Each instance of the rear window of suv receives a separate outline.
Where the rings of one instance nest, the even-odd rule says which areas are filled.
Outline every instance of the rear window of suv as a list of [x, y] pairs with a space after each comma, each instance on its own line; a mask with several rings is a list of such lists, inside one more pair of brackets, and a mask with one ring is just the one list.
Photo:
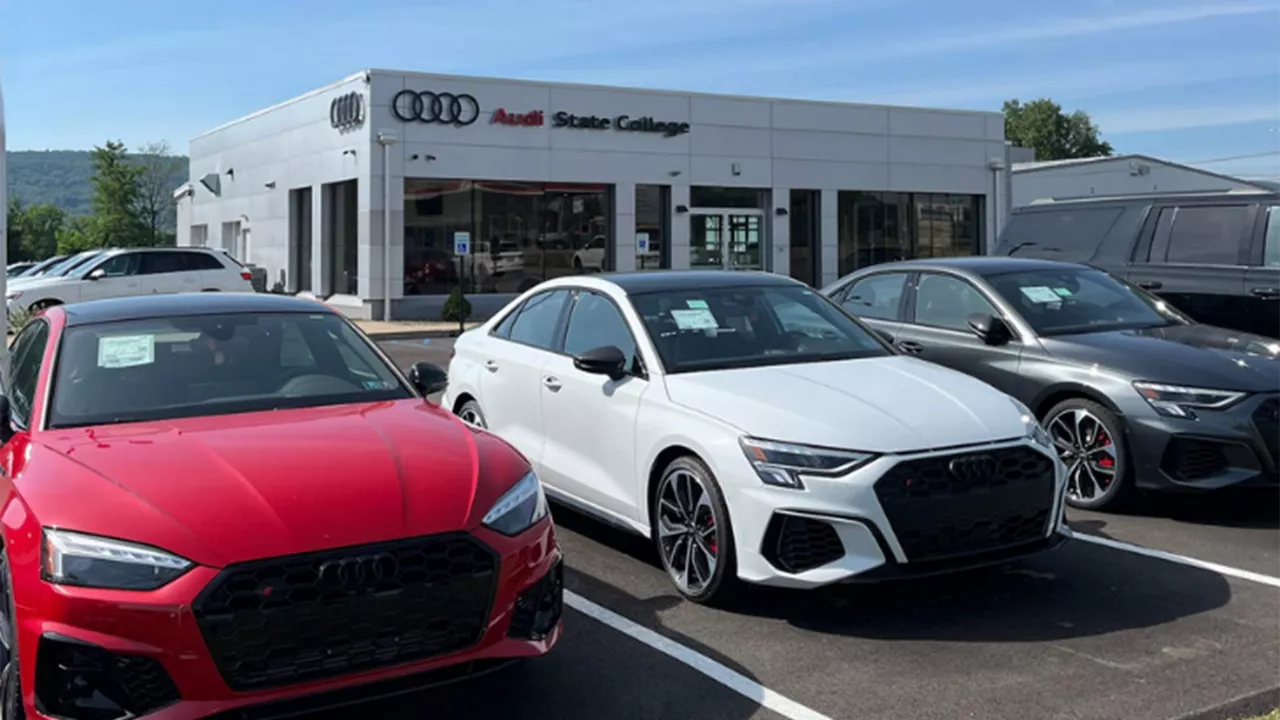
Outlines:
[[1112, 227], [1123, 212], [1123, 207], [1110, 206], [1106, 207], [1088, 207], [1058, 208], [1020, 212], [1011, 216], [996, 254], [1045, 258], [1064, 261], [1087, 262], [1093, 258]]

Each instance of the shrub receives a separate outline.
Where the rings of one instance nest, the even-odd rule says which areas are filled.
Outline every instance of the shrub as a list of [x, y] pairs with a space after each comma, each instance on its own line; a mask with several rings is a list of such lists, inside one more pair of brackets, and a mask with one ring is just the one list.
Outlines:
[[25, 325], [31, 320], [34, 314], [32, 310], [20, 307], [19, 309], [12, 311], [8, 313], [9, 331], [15, 334], [22, 330]]
[[441, 315], [442, 320], [448, 322], [455, 322], [467, 320], [471, 315], [472, 311], [471, 305], [462, 294], [460, 287], [455, 287], [446, 300], [442, 308]]

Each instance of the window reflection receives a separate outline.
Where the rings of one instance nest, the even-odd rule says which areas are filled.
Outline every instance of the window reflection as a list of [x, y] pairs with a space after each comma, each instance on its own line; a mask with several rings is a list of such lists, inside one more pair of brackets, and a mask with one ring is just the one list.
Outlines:
[[839, 236], [839, 274], [844, 275], [860, 268], [884, 262], [916, 258], [964, 256], [978, 254], [980, 246], [978, 219], [983, 196], [884, 192], [842, 192], [838, 194]]
[[[612, 266], [612, 213], [609, 186], [478, 181], [405, 180], [405, 295], [449, 293], [460, 282], [465, 282], [467, 292], [521, 293], [546, 279], [577, 273], [602, 271]], [[473, 254], [464, 262], [453, 256], [453, 239], [456, 232], [470, 232]]]
[[[670, 257], [668, 237], [670, 198], [669, 187], [654, 185], [637, 185], [635, 191], [636, 258], [634, 267], [638, 270], [663, 269], [670, 269]], [[640, 248], [640, 242], [642, 237], [647, 239], [647, 250]]]

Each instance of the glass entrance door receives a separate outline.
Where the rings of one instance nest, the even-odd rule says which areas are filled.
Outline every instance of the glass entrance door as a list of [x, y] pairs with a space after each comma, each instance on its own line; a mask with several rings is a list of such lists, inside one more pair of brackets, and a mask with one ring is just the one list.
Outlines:
[[690, 212], [691, 231], [690, 236], [690, 269], [764, 270], [763, 212], [738, 209], [728, 210], [695, 209]]

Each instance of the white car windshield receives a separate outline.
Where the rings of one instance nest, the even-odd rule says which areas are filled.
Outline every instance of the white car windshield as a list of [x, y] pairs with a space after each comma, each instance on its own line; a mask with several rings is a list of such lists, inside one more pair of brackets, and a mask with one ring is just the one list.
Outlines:
[[631, 295], [631, 302], [639, 313], [668, 373], [674, 373], [861, 358], [891, 354], [882, 340], [814, 290], [796, 286], [745, 286], [669, 291]]
[[986, 279], [995, 291], [1014, 307], [1037, 333], [1045, 336], [1115, 330], [1145, 328], [1192, 322], [1166, 303], [1099, 270], [1088, 268], [1065, 268], [1058, 269], [1011, 272], [988, 275]]
[[414, 397], [393, 370], [343, 318], [329, 313], [241, 313], [170, 317], [95, 324], [68, 328], [60, 345], [50, 409], [50, 428], [61, 428], [268, 410], [402, 399]]
[[51, 267], [47, 271], [44, 276], [51, 277], [68, 276], [74, 270], [80, 267], [94, 258], [99, 256], [102, 252], [95, 252], [91, 253], [74, 255]]

